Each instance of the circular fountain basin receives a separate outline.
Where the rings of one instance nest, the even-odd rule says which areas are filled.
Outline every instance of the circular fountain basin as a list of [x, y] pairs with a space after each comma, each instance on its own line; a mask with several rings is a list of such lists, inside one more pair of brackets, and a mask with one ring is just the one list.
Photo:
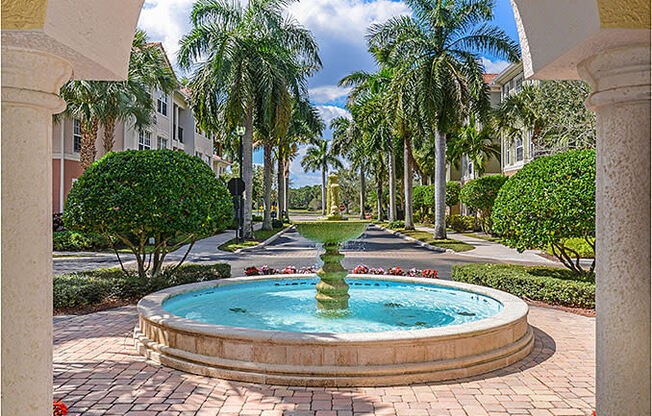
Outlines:
[[318, 311], [314, 297], [316, 277], [303, 275], [278, 275], [274, 276], [235, 278], [181, 286], [164, 290], [145, 297], [138, 304], [139, 322], [135, 330], [136, 343], [140, 353], [159, 363], [191, 373], [234, 380], [271, 384], [307, 386], [371, 386], [405, 384], [455, 379], [480, 374], [506, 366], [526, 356], [533, 346], [532, 330], [527, 323], [528, 306], [518, 298], [497, 290], [455, 282], [394, 276], [350, 275], [347, 280], [351, 287], [350, 307], [346, 312]]
[[298, 232], [305, 238], [316, 243], [333, 244], [340, 244], [357, 238], [361, 236], [371, 222], [363, 220], [333, 220], [321, 219], [317, 221], [295, 221], [294, 223]]

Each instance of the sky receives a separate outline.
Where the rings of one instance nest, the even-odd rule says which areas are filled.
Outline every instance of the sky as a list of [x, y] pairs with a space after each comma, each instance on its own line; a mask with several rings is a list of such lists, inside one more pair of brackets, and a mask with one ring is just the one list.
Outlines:
[[[374, 63], [366, 48], [365, 35], [367, 27], [374, 23], [381, 23], [396, 15], [409, 14], [409, 9], [402, 1], [382, 0], [301, 0], [290, 5], [289, 12], [295, 19], [311, 31], [319, 44], [323, 69], [310, 79], [309, 84], [311, 101], [317, 106], [327, 124], [335, 117], [348, 115], [344, 105], [348, 91], [337, 86], [338, 81], [347, 74], [359, 70], [373, 71], [375, 67]], [[176, 62], [179, 40], [190, 28], [189, 15], [195, 0], [146, 0], [137, 26], [146, 31], [151, 41], [161, 41], [172, 63]], [[517, 29], [509, 0], [495, 0], [494, 23], [505, 31], [509, 36], [518, 41]], [[305, 153], [305, 146], [291, 164], [291, 186], [296, 187], [321, 183], [321, 176], [319, 172], [303, 172], [300, 163]], [[483, 61], [487, 73], [499, 72], [507, 66], [506, 62], [491, 56], [485, 56]], [[262, 163], [262, 152], [254, 152], [254, 163]], [[332, 134], [331, 130], [325, 130], [324, 137], [329, 140]], [[183, 75], [176, 67], [179, 75]]]

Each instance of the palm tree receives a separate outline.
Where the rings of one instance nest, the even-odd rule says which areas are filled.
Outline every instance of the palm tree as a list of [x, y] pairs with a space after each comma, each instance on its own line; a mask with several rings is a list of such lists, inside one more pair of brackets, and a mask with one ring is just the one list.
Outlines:
[[331, 121], [330, 127], [333, 131], [333, 143], [331, 151], [335, 154], [344, 155], [351, 163], [353, 169], [359, 169], [360, 191], [360, 218], [365, 220], [365, 193], [366, 187], [365, 168], [367, 157], [366, 150], [363, 141], [363, 133], [361, 128], [355, 120], [344, 117], [337, 117]]
[[459, 162], [464, 154], [473, 163], [473, 171], [475, 175], [480, 176], [484, 173], [487, 161], [493, 157], [500, 158], [500, 144], [495, 143], [496, 134], [488, 124], [478, 125], [474, 116], [471, 116], [468, 123], [460, 129], [458, 133], [452, 136], [447, 148], [447, 160], [459, 169]]
[[386, 107], [391, 107], [392, 103], [388, 92], [392, 79], [392, 69], [386, 66], [374, 73], [359, 71], [353, 73], [340, 80], [339, 85], [345, 87], [353, 87], [349, 99], [349, 107], [361, 107], [363, 130], [371, 135], [371, 139], [381, 146], [375, 146], [377, 150], [381, 150], [388, 155], [387, 165], [389, 174], [389, 209], [388, 216], [390, 221], [396, 220], [396, 209], [395, 158], [393, 145], [394, 141], [389, 119], [385, 116], [388, 112]]
[[104, 147], [105, 153], [111, 152], [114, 144], [115, 126], [117, 121], [135, 120], [134, 124], [136, 128], [144, 128], [150, 123], [154, 110], [154, 105], [149, 92], [153, 89], [159, 89], [167, 93], [173, 92], [177, 88], [178, 83], [162, 48], [157, 44], [148, 43], [147, 34], [141, 30], [136, 30], [132, 44], [127, 81], [105, 82], [104, 102], [106, 102], [105, 111], [100, 121], [104, 128]]
[[312, 146], [308, 148], [306, 154], [301, 163], [304, 170], [313, 171], [321, 170], [322, 182], [322, 215], [327, 215], [326, 198], [326, 178], [329, 167], [338, 168], [342, 168], [343, 166], [339, 159], [330, 152], [328, 140], [320, 139], [314, 141]]
[[71, 81], [66, 83], [61, 87], [60, 94], [67, 104], [66, 110], [62, 114], [69, 117], [73, 117], [80, 120], [81, 133], [80, 162], [83, 171], [94, 162], [96, 154], [95, 142], [97, 137], [97, 132], [99, 125], [99, 120], [104, 117], [104, 103], [101, 98], [104, 90], [101, 83], [97, 81]]
[[306, 100], [295, 100], [293, 105], [287, 132], [284, 136], [280, 137], [277, 144], [277, 178], [278, 200], [278, 217], [281, 218], [284, 212], [288, 216], [287, 196], [287, 192], [290, 164], [290, 160], [297, 156], [299, 143], [307, 143], [321, 136], [324, 129], [325, 125], [316, 107]]
[[252, 0], [246, 3], [209, 0], [199, 0], [193, 7], [191, 15], [193, 28], [181, 41], [178, 61], [181, 68], [194, 70], [190, 84], [194, 92], [192, 106], [202, 130], [209, 132], [216, 132], [225, 125], [230, 131], [244, 125], [242, 171], [245, 184], [245, 203], [244, 224], [246, 237], [252, 237], [252, 205], [253, 199], [252, 176], [252, 148], [255, 128], [272, 119], [270, 115], [277, 110], [279, 83], [285, 80], [285, 87], [290, 89], [295, 86], [298, 93], [301, 82], [296, 78], [300, 66], [305, 71], [321, 64], [316, 53], [317, 47], [309, 32], [283, 15], [283, 9], [287, 4], [288, 0]]
[[493, 0], [470, 0], [462, 2], [451, 0], [405, 0], [412, 10], [412, 16], [395, 17], [383, 24], [375, 24], [369, 29], [368, 38], [370, 45], [379, 52], [380, 59], [394, 64], [397, 71], [396, 82], [408, 84], [413, 94], [412, 98], [418, 107], [425, 131], [435, 135], [436, 153], [435, 170], [435, 238], [446, 238], [445, 215], [446, 138], [458, 127], [468, 112], [480, 112], [489, 107], [487, 91], [482, 79], [483, 67], [480, 54], [485, 53], [504, 59], [515, 61], [519, 59], [518, 44], [509, 38], [501, 29], [488, 23], [493, 19]]

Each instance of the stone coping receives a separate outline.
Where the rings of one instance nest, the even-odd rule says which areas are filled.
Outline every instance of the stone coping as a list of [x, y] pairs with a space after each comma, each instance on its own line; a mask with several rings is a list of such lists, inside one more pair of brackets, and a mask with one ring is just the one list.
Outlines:
[[420, 284], [428, 286], [456, 289], [492, 297], [504, 306], [499, 313], [487, 318], [467, 323], [436, 328], [358, 333], [331, 333], [297, 332], [254, 329], [203, 323], [176, 316], [163, 309], [163, 303], [170, 298], [191, 292], [230, 285], [268, 281], [313, 279], [318, 277], [312, 274], [284, 274], [274, 275], [231, 278], [172, 287], [146, 296], [137, 305], [139, 315], [155, 324], [185, 333], [192, 334], [225, 337], [244, 341], [291, 344], [337, 345], [397, 343], [402, 341], [409, 343], [414, 340], [444, 340], [450, 338], [461, 338], [474, 336], [493, 331], [527, 317], [528, 305], [516, 296], [491, 288], [444, 280], [385, 275], [375, 275], [351, 274], [346, 278], [360, 280], [378, 280]]

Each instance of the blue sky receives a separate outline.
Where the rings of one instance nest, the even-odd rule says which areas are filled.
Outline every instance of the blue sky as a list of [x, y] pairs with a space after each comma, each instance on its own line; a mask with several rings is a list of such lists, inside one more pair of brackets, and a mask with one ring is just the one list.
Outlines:
[[[311, 101], [318, 106], [327, 124], [332, 118], [346, 114], [343, 105], [347, 91], [337, 87], [338, 81], [350, 72], [358, 70], [374, 70], [374, 64], [366, 49], [364, 36], [366, 29], [370, 24], [383, 22], [393, 16], [408, 13], [408, 8], [402, 1], [382, 0], [301, 0], [291, 5], [289, 11], [299, 22], [312, 31], [320, 47], [320, 55], [323, 62], [323, 69], [310, 80]], [[171, 61], [175, 62], [179, 39], [190, 29], [189, 16], [194, 0], [146, 0], [139, 21], [139, 27], [147, 31], [151, 41], [162, 41]], [[495, 0], [495, 23], [514, 39], [518, 40], [517, 30], [509, 0]], [[303, 172], [300, 161], [305, 151], [305, 147], [293, 162], [291, 168], [291, 182], [293, 187], [320, 183], [320, 173]], [[491, 56], [486, 56], [484, 61], [487, 72], [498, 72], [508, 64]], [[262, 163], [262, 155], [257, 151], [254, 156], [254, 163]], [[323, 136], [330, 139], [332, 133], [328, 129]]]

